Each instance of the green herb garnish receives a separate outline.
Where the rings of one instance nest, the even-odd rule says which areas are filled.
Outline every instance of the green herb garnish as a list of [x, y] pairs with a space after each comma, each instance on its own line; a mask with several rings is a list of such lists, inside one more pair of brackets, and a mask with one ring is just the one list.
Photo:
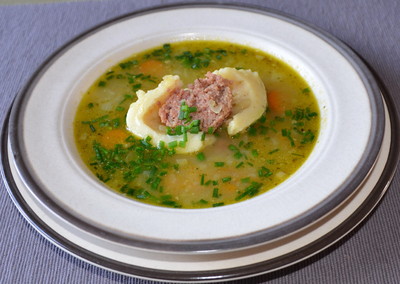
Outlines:
[[205, 160], [205, 156], [203, 152], [201, 152], [196, 155], [196, 156], [199, 161], [204, 161]]
[[223, 183], [224, 182], [225, 183], [230, 181], [233, 179], [230, 177], [225, 177], [221, 179]]
[[223, 162], [216, 162], [214, 163], [215, 167], [222, 167], [226, 164]]
[[212, 197], [217, 198], [219, 197], [219, 189], [218, 188], [214, 188], [213, 191]]

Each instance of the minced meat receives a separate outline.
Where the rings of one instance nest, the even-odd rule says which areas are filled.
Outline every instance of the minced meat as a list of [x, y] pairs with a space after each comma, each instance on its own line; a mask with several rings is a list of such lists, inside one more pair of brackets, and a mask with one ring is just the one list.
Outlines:
[[173, 127], [180, 125], [184, 125], [185, 121], [179, 119], [180, 108], [183, 100], [190, 107], [196, 107], [196, 111], [190, 114], [192, 120], [200, 120], [200, 129], [206, 132], [211, 128], [215, 130], [222, 125], [225, 120], [231, 115], [232, 109], [232, 100], [233, 100], [231, 88], [230, 89], [231, 82], [219, 75], [208, 72], [205, 77], [197, 79], [185, 89], [179, 89], [175, 90], [161, 107], [159, 110], [159, 115], [162, 121], [166, 126]]

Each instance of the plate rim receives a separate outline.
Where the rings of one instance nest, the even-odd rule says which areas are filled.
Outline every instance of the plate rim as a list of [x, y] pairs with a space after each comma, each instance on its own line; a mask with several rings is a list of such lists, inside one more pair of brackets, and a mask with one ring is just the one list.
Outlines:
[[56, 232], [38, 217], [30, 208], [21, 195], [15, 183], [10, 170], [7, 166], [9, 162], [7, 153], [8, 125], [11, 107], [3, 122], [0, 141], [0, 153], [1, 165], [0, 170], [4, 184], [10, 197], [20, 213], [43, 237], [64, 251], [78, 258], [101, 268], [114, 272], [130, 276], [160, 281], [195, 282], [202, 282], [206, 281], [217, 282], [257, 276], [274, 272], [281, 269], [287, 268], [310, 257], [331, 246], [342, 239], [362, 223], [375, 209], [388, 189], [395, 174], [400, 155], [400, 145], [395, 144], [399, 137], [399, 118], [396, 111], [396, 107], [386, 88], [382, 84], [382, 94], [386, 103], [391, 123], [391, 137], [389, 154], [384, 168], [380, 177], [369, 195], [359, 207], [345, 220], [339, 225], [319, 239], [299, 249], [276, 258], [240, 267], [211, 271], [169, 271], [135, 266], [106, 258], [83, 248], [68, 240]]
[[[307, 255], [307, 251], [311, 249], [316, 246], [323, 249], [337, 241], [351, 231], [354, 227], [353, 220], [359, 218], [359, 223], [369, 215], [363, 215], [369, 212], [377, 205], [392, 181], [395, 173], [399, 158], [399, 150], [400, 146], [395, 143], [399, 137], [398, 131], [399, 127], [398, 116], [396, 111], [396, 107], [390, 95], [377, 75], [375, 73], [374, 78], [380, 83], [383, 96], [387, 104], [391, 121], [391, 146], [388, 159], [382, 174], [373, 191], [365, 202], [365, 206], [361, 206], [353, 213], [352, 217], [343, 222], [341, 226], [334, 229], [333, 233], [314, 244], [310, 244], [310, 247], [305, 248], [302, 256]], [[75, 244], [69, 244], [57, 239], [58, 235], [52, 235], [52, 228], [46, 228], [47, 224], [42, 224], [40, 219], [38, 220], [18, 193], [18, 189], [12, 181], [12, 176], [6, 167], [6, 158], [5, 152], [7, 141], [9, 115], [8, 114], [3, 123], [0, 145], [0, 159], [2, 160], [1, 171], [3, 181], [12, 200], [20, 212], [39, 233], [56, 245], [62, 249], [78, 257], [85, 259], [94, 264], [107, 268], [105, 265], [101, 265], [101, 260], [95, 258], [91, 261], [84, 257], [86, 252], [81, 248], [76, 251], [74, 250]], [[186, 276], [186, 275], [170, 280], [187, 281], [202, 281], [212, 279], [217, 279], [220, 281], [231, 279], [235, 274], [235, 277], [244, 277], [253, 275], [246, 267], [245, 271], [226, 274], [221, 277], [217, 275], [210, 276], [208, 275]], [[251, 265], [253, 270], [264, 271], [265, 264], [258, 262], [257, 267]], [[52, 55], [56, 54], [72, 42], [79, 38], [79, 36], [63, 46]], [[154, 279], [154, 270], [151, 270], [149, 274], [145, 277]], [[344, 233], [339, 239], [335, 235], [337, 231]], [[135, 12], [147, 11], [160, 8], [156, 7]], [[106, 22], [110, 23], [119, 18], [124, 18], [126, 15], [114, 19]], [[118, 272], [119, 270], [108, 266], [108, 269], [113, 270]], [[38, 70], [45, 66], [48, 60], [46, 60]], [[177, 6], [175, 5], [162, 6], [161, 8]], [[133, 276], [140, 276], [137, 274], [133, 274], [127, 273]], [[247, 6], [247, 8], [255, 8], [255, 6]], [[266, 8], [257, 7], [258, 9], [265, 10]], [[240, 6], [233, 6], [237, 8], [244, 9]], [[93, 28], [94, 30], [105, 23]], [[266, 9], [269, 11], [276, 12], [271, 9]], [[35, 72], [29, 82], [37, 73]], [[175, 271], [170, 275], [176, 275]], [[193, 6], [192, 3], [186, 6]], [[204, 3], [200, 6], [208, 5]], [[140, 268], [141, 273], [144, 268]], [[158, 280], [166, 279], [162, 277]], [[372, 72], [374, 71], [369, 67]], [[332, 238], [334, 242], [331, 242]]]
[[[266, 15], [285, 20], [295, 24], [316, 35], [335, 47], [346, 58], [355, 69], [361, 69], [364, 83], [368, 82], [370, 86], [376, 88], [372, 76], [356, 55], [345, 45], [336, 38], [322, 30], [286, 14], [275, 10], [253, 6], [241, 6], [233, 4], [214, 4], [203, 3], [199, 4], [178, 4], [158, 6], [129, 13], [102, 23], [80, 34], [54, 52], [36, 71], [17, 97], [16, 101], [12, 107], [10, 118], [10, 140], [11, 146], [15, 152], [15, 161], [23, 179], [41, 200], [46, 200], [46, 205], [63, 218], [90, 232], [104, 236], [111, 240], [142, 248], [169, 251], [197, 252], [233, 249], [245, 247], [244, 238], [248, 246], [266, 242], [295, 231], [313, 222], [335, 208], [349, 196], [359, 185], [369, 172], [377, 157], [383, 137], [383, 127], [374, 127], [378, 132], [374, 141], [367, 144], [375, 154], [366, 156], [365, 151], [360, 163], [354, 170], [350, 178], [346, 180], [339, 190], [317, 205], [313, 210], [302, 216], [286, 222], [284, 226], [280, 226], [228, 239], [213, 240], [179, 241], [151, 240], [140, 238], [127, 238], [110, 232], [106, 232], [95, 226], [72, 216], [57, 204], [46, 196], [40, 189], [40, 185], [36, 184], [35, 180], [31, 175], [27, 166], [20, 154], [20, 146], [18, 137], [22, 128], [18, 126], [18, 118], [23, 108], [24, 99], [30, 88], [45, 70], [50, 67], [52, 62], [73, 46], [73, 44], [79, 42], [98, 30], [102, 29], [120, 21], [145, 14], [179, 8], [212, 8], [232, 9]], [[382, 107], [382, 102], [378, 99], [376, 108]], [[385, 123], [380, 120], [380, 124]]]

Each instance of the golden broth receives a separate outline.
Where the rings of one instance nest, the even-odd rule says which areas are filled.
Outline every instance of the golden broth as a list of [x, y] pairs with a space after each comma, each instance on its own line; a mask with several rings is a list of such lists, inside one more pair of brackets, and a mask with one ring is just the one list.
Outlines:
[[[75, 137], [78, 149], [84, 162], [97, 177], [115, 191], [133, 199], [156, 205], [180, 208], [202, 208], [226, 205], [245, 200], [270, 190], [293, 174], [306, 160], [313, 148], [318, 135], [320, 124], [318, 105], [310, 87], [291, 67], [272, 56], [251, 48], [235, 44], [215, 41], [188, 41], [169, 44], [139, 53], [111, 68], [94, 83], [83, 97], [77, 111], [74, 123]], [[230, 138], [223, 127], [214, 133], [217, 137], [216, 143], [203, 149], [200, 153], [186, 154], [175, 154], [173, 149], [167, 147], [160, 149], [152, 146], [150, 140], [135, 138], [126, 128], [125, 117], [130, 104], [136, 100], [136, 91], [140, 89], [145, 91], [156, 87], [164, 75], [170, 74], [179, 75], [185, 84], [191, 83], [197, 78], [203, 77], [207, 71], [213, 71], [225, 67], [243, 68], [258, 72], [267, 89], [269, 105], [262, 117], [244, 132]]]

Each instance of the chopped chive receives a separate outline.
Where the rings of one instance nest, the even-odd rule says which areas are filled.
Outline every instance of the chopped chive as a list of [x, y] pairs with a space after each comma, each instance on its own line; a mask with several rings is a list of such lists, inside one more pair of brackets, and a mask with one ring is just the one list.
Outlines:
[[261, 125], [260, 127], [259, 125], [260, 134], [264, 135], [267, 134], [269, 128], [265, 126]]
[[98, 122], [103, 121], [109, 117], [108, 115], [104, 115], [104, 116], [99, 117], [89, 121], [82, 121], [82, 124], [87, 124], [94, 123]]
[[212, 197], [216, 198], [219, 197], [219, 189], [218, 188], [214, 188], [213, 191]]
[[163, 195], [159, 198], [162, 200], [163, 200], [163, 201], [172, 199], [172, 195], [168, 194], [170, 195]]
[[268, 177], [272, 175], [272, 172], [267, 168], [263, 166], [258, 172], [259, 177]]
[[259, 155], [257, 150], [256, 149], [252, 149], [251, 154], [252, 152], [253, 157], [257, 157]]
[[209, 133], [207, 134], [212, 134], [214, 132], [214, 128], [213, 127], [209, 127], [207, 132]]
[[158, 148], [161, 149], [165, 148], [165, 142], [161, 140], [159, 143]]
[[180, 109], [178, 117], [179, 121], [180, 120], [188, 119], [189, 117], [189, 108], [185, 101], [183, 100], [181, 103]]
[[125, 63], [121, 63], [118, 65], [122, 68], [120, 69], [127, 69], [133, 66], [138, 64], [138, 61], [136, 60], [130, 60], [132, 61], [123, 62]]
[[182, 110], [181, 110], [178, 116], [179, 121], [180, 120], [183, 120], [185, 118], [185, 114], [186, 113], [182, 112]]
[[281, 132], [283, 137], [287, 137], [289, 139], [290, 143], [290, 144], [293, 148], [295, 145], [294, 141], [291, 135], [291, 131], [287, 129], [282, 129]]
[[248, 129], [248, 135], [251, 136], [255, 136], [257, 134], [257, 130], [254, 126], [250, 126]]
[[199, 126], [200, 124], [200, 120], [194, 120], [190, 123], [189, 128], [191, 128], [195, 126]]
[[259, 190], [262, 186], [263, 185], [262, 183], [252, 182], [252, 184], [243, 190], [245, 191], [241, 193], [234, 199], [237, 201], [242, 199], [247, 196], [249, 196], [251, 197], [255, 195], [259, 192]]
[[237, 164], [236, 167], [237, 168], [241, 168], [239, 167], [243, 166], [244, 162], [241, 162]]
[[142, 142], [140, 143], [146, 147], [151, 147], [151, 145], [147, 139], [143, 139], [139, 142]]
[[216, 162], [214, 163], [215, 167], [222, 167], [226, 164], [223, 162]]
[[231, 143], [228, 147], [230, 150], [235, 151], [239, 151], [239, 148], [232, 144]]
[[199, 129], [200, 130], [198, 126], [195, 126], [189, 129], [189, 131], [190, 133], [195, 134], [199, 133]]
[[178, 145], [180, 146], [178, 147], [185, 148], [186, 144], [186, 141], [179, 141]]
[[278, 122], [282, 122], [286, 119], [283, 117], [277, 116], [273, 119]]
[[291, 155], [295, 156], [304, 157], [304, 155], [295, 153], [291, 153]]
[[158, 177], [157, 176], [151, 184], [151, 188], [156, 190], [158, 187], [161, 181], [162, 180]]
[[243, 183], [249, 183], [251, 179], [249, 178], [251, 177], [245, 177], [247, 178], [242, 178], [241, 181]]
[[305, 122], [294, 122], [293, 125], [298, 127], [306, 125], [303, 123]]
[[119, 104], [121, 104], [125, 102], [126, 100], [134, 98], [133, 97], [133, 95], [127, 94], [126, 95], [125, 93], [124, 98]]
[[136, 84], [132, 86], [132, 90], [135, 91], [139, 90], [142, 86], [142, 84], [138, 83], [140, 84]]
[[236, 159], [240, 159], [243, 155], [241, 152], [237, 152], [234, 154], [234, 158]]
[[186, 128], [182, 125], [177, 125], [179, 126], [176, 126], [175, 130], [175, 134], [178, 135], [182, 135], [184, 133], [185, 129]]
[[90, 129], [93, 133], [94, 132], [96, 131], [95, 127], [91, 124], [89, 124]]
[[106, 86], [106, 82], [104, 81], [99, 81], [98, 85], [99, 87], [103, 87]]
[[264, 115], [262, 115], [258, 121], [261, 123], [265, 123], [266, 121], [266, 116]]
[[201, 152], [196, 155], [196, 156], [199, 161], [204, 161], [205, 160], [205, 156], [203, 152]]
[[[234, 156], [236, 159], [240, 159], [243, 155], [240, 151], [238, 147], [232, 144], [231, 143], [228, 147], [230, 150], [234, 152]], [[240, 146], [240, 143], [239, 144]]]
[[218, 202], [220, 203], [215, 203], [211, 206], [216, 207], [223, 206], [224, 204], [224, 202]]
[[169, 148], [174, 148], [178, 146], [178, 142], [176, 141], [171, 141], [173, 142], [169, 142], [168, 145]]
[[189, 113], [196, 112], [197, 111], [197, 107], [188, 107], [188, 111]]
[[200, 185], [204, 185], [205, 175], [206, 174], [202, 174], [201, 177], [200, 181]]
[[93, 108], [94, 106], [94, 104], [92, 103], [90, 103], [86, 106], [89, 108]]
[[273, 150], [269, 152], [268, 153], [268, 154], [272, 154], [277, 152], [280, 150], [278, 148]]
[[222, 182], [226, 183], [227, 182], [231, 181], [233, 179], [230, 177], [224, 177], [223, 179], [222, 177]]
[[117, 106], [116, 109], [116, 111], [121, 111], [125, 110], [125, 108], [120, 106]]
[[205, 138], [206, 133], [204, 132], [202, 132], [201, 139], [202, 142], [203, 140], [204, 142]]

